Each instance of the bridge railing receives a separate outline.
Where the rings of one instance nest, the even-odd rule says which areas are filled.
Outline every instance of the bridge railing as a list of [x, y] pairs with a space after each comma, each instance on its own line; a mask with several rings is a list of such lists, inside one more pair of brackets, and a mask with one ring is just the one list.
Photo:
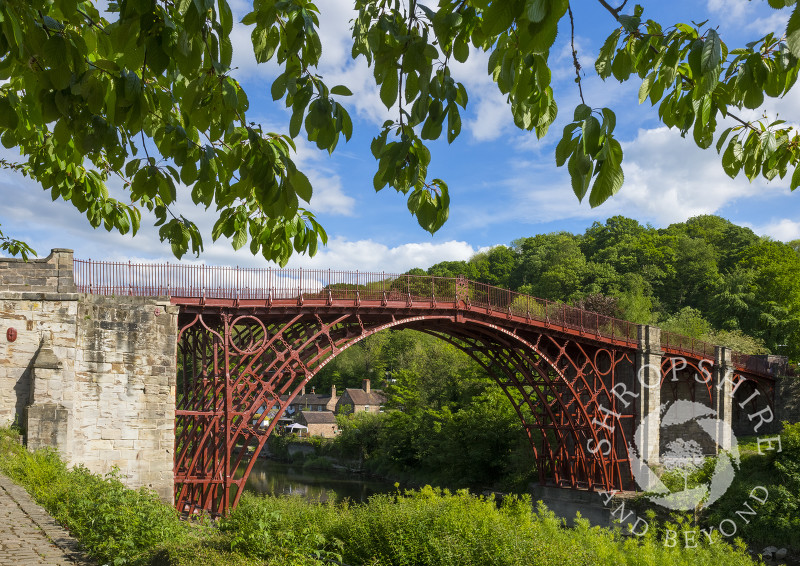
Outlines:
[[469, 290], [469, 297], [471, 305], [543, 322], [547, 325], [575, 330], [585, 334], [634, 344], [637, 340], [637, 325], [629, 321], [606, 316], [567, 305], [561, 302], [555, 302], [468, 280]]
[[74, 274], [78, 291], [93, 294], [143, 296], [196, 297], [228, 299], [274, 299], [319, 298], [377, 300], [408, 300], [415, 301], [436, 299], [447, 302], [456, 300], [456, 278], [450, 278], [393, 274], [382, 272], [371, 272], [327, 270], [253, 268], [183, 264], [116, 262], [74, 259]]
[[769, 361], [766, 356], [758, 356], [742, 354], [737, 352], [733, 352], [732, 359], [734, 366], [737, 367], [743, 368], [750, 372], [762, 375], [771, 374], [770, 365]]
[[661, 331], [661, 346], [665, 348], [670, 348], [687, 352], [706, 359], [715, 359], [715, 345], [701, 340], [666, 331]]
[[[468, 308], [479, 308], [538, 321], [548, 326], [578, 331], [586, 335], [632, 344], [637, 342], [637, 325], [628, 321], [605, 316], [561, 303], [541, 299], [467, 279], [372, 272], [325, 270], [253, 268], [185, 264], [114, 262], [74, 259], [74, 276], [78, 291], [92, 294], [257, 300], [313, 298], [340, 300], [404, 301], [412, 304], [416, 302], [442, 303], [463, 301]], [[670, 332], [661, 332], [662, 346], [709, 359], [714, 359], [714, 345]], [[763, 357], [734, 353], [734, 365], [747, 370], [767, 374], [769, 365]]]

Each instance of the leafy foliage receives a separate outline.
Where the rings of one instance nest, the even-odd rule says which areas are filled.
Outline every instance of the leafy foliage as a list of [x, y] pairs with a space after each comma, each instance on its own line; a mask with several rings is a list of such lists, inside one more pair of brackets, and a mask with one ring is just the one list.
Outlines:
[[[464, 491], [453, 493], [427, 486], [417, 490], [374, 496], [364, 505], [309, 504], [297, 498], [268, 498], [244, 497], [240, 505], [236, 533], [264, 533], [269, 541], [280, 530], [323, 537], [332, 549], [341, 544], [341, 562], [348, 564], [369, 564], [377, 566], [410, 565], [431, 566], [459, 564], [470, 566], [498, 565], [505, 566], [601, 564], [753, 564], [744, 551], [719, 541], [712, 545], [700, 541], [698, 549], [669, 549], [655, 536], [626, 538], [617, 531], [590, 527], [586, 520], [578, 520], [575, 529], [564, 529], [562, 523], [541, 505], [536, 512], [529, 497], [505, 497], [500, 507], [492, 498], [477, 497]], [[270, 527], [264, 530], [260, 521], [265, 517], [280, 517], [281, 522], [266, 520]]]
[[[173, 211], [180, 184], [189, 186], [193, 203], [207, 208], [214, 205], [219, 214], [212, 237], [229, 237], [236, 250], [250, 241], [250, 249], [284, 265], [292, 251], [313, 253], [326, 236], [312, 214], [298, 205], [312, 197], [311, 184], [290, 158], [295, 146], [290, 136], [264, 132], [260, 126], [247, 122], [248, 97], [231, 73], [233, 15], [226, 0], [159, 2], [152, 0], [124, 0], [108, 5], [114, 20], [104, 18], [92, 2], [28, 0], [4, 2], [0, 8], [0, 77], [7, 80], [0, 91], [0, 139], [6, 148], [18, 147], [24, 162], [3, 164], [37, 180], [54, 197], [70, 201], [95, 226], [124, 233], [138, 231], [142, 206], [155, 214], [161, 240], [169, 242], [176, 257], [203, 249], [200, 234], [194, 222]], [[264, 62], [276, 55], [286, 72], [275, 81], [283, 88], [272, 88], [277, 99], [287, 92], [287, 102], [301, 118], [305, 114], [306, 134], [322, 148], [333, 150], [340, 134], [350, 137], [350, 120], [342, 106], [332, 98], [333, 92], [344, 93], [342, 88], [329, 89], [312, 71], [321, 56], [315, 5], [302, 1], [295, 3], [261, 3], [244, 21], [255, 26], [253, 36], [257, 59]], [[128, 202], [109, 197], [108, 185], [113, 177], [121, 177]]]
[[[233, 16], [228, 0], [117, 0], [103, 14], [88, 0], [6, 0], [0, 6], [0, 141], [7, 148], [19, 148], [21, 161], [0, 161], [0, 166], [21, 172], [86, 215], [91, 226], [136, 234], [144, 207], [155, 215], [161, 239], [170, 243], [175, 256], [202, 251], [203, 241], [195, 222], [175, 210], [179, 192], [188, 190], [195, 205], [216, 209], [218, 219], [211, 234], [284, 265], [294, 252], [313, 254], [328, 235], [302, 203], [312, 199], [312, 185], [294, 162], [295, 139], [302, 133], [320, 149], [330, 152], [353, 135], [353, 123], [341, 100], [352, 93], [346, 85], [327, 85], [317, 71], [323, 47], [318, 31], [320, 9], [308, 0], [256, 0], [242, 23], [249, 27], [256, 61], [278, 63], [278, 73], [269, 90], [273, 100], [291, 110], [288, 134], [272, 133], [247, 120], [248, 96], [231, 73]], [[480, 51], [488, 53], [488, 73], [508, 102], [516, 126], [543, 138], [559, 112], [551, 84], [550, 52], [564, 18], [576, 22], [568, 0], [441, 1], [435, 9], [418, 1], [354, 0], [352, 57], [363, 57], [371, 67], [384, 105], [396, 111], [396, 119], [386, 121], [370, 147], [378, 165], [373, 179], [376, 192], [388, 186], [407, 196], [408, 208], [426, 231], [435, 232], [447, 220], [450, 196], [445, 180], [427, 177], [432, 156], [425, 142], [445, 137], [450, 144], [460, 135], [469, 92], [454, 76], [453, 60], [462, 63]], [[767, 97], [783, 97], [796, 83], [800, 50], [800, 11], [792, 1], [770, 3], [777, 9], [792, 9], [785, 37], [770, 34], [740, 48], [729, 48], [711, 23], [665, 26], [645, 18], [641, 5], [626, 14], [603, 1], [613, 30], [601, 49], [594, 68], [602, 79], [641, 80], [639, 99], [658, 106], [659, 119], [706, 148], [711, 145], [721, 119], [730, 118], [737, 124], [722, 132], [716, 146], [727, 174], [771, 179], [791, 174], [791, 189], [800, 185], [800, 146], [796, 131], [781, 120], [746, 121], [735, 115], [738, 110], [759, 108]], [[622, 147], [614, 135], [617, 118], [612, 108], [594, 108], [582, 98], [580, 67], [574, 57], [581, 99], [556, 148], [556, 164], [567, 167], [576, 197], [597, 206], [619, 191], [624, 181]], [[0, 235], [0, 248], [15, 255], [32, 253], [23, 243]], [[122, 198], [110, 196], [111, 182], [122, 183]]]
[[[741, 466], [730, 488], [721, 499], [709, 509], [705, 520], [709, 524], [717, 524], [726, 517], [735, 516], [736, 512], [742, 509], [742, 502], [747, 501], [754, 486], [763, 486], [767, 491], [767, 501], [758, 507], [758, 515], [756, 519], [740, 525], [742, 536], [754, 545], [770, 545], [787, 546], [800, 551], [797, 533], [800, 526], [800, 450], [800, 423], [783, 422], [780, 453], [776, 442], [770, 450], [768, 443], [764, 442], [759, 450], [757, 442], [744, 443]], [[758, 492], [759, 497], [764, 497], [763, 492]]]
[[159, 501], [153, 492], [146, 490], [132, 490], [125, 488], [114, 474], [103, 477], [93, 474], [81, 466], [69, 471], [56, 452], [42, 451], [31, 454], [5, 431], [0, 431], [0, 470], [19, 483], [63, 525], [77, 537], [92, 557], [117, 565], [147, 563], [154, 547], [171, 540], [189, 542], [189, 531], [178, 522], [175, 510]]

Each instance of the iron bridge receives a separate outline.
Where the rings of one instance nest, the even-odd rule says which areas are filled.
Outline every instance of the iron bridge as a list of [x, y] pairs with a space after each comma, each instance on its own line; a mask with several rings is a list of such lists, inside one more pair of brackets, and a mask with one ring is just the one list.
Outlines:
[[[461, 278], [454, 278], [324, 270], [274, 270], [179, 264], [132, 264], [75, 259], [75, 276], [80, 292], [100, 294], [166, 296], [180, 308], [179, 320], [175, 460], [175, 504], [180, 511], [206, 510], [218, 515], [237, 504], [256, 458], [279, 419], [260, 426], [274, 408], [280, 416], [308, 382], [338, 354], [368, 336], [384, 330], [409, 328], [442, 338], [473, 358], [508, 396], [529, 439], [541, 485], [609, 491], [635, 489], [631, 471], [631, 443], [644, 409], [641, 403], [623, 403], [613, 388], [637, 395], [644, 392], [636, 373], [642, 368], [642, 328], [636, 324]], [[710, 380], [696, 379], [718, 365], [719, 347], [661, 331], [659, 356], [661, 397], [668, 399], [688, 398], [713, 406], [717, 396]], [[748, 382], [736, 394], [743, 398], [757, 390], [770, 405], [774, 395], [774, 380], [765, 357], [732, 354], [731, 360], [736, 379]], [[595, 450], [603, 441], [610, 450]]]

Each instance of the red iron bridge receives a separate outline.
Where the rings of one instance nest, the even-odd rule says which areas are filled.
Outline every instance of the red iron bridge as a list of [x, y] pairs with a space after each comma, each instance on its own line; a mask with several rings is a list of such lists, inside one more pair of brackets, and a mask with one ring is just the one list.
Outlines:
[[[534, 455], [540, 484], [587, 490], [636, 490], [631, 462], [655, 462], [666, 438], [660, 437], [657, 420], [643, 418], [663, 404], [687, 399], [711, 408], [737, 432], [752, 432], [753, 425], [771, 421], [776, 367], [771, 357], [740, 354], [716, 345], [466, 279], [332, 270], [238, 268], [187, 264], [125, 263], [74, 259], [74, 273], [79, 292], [109, 295], [167, 296], [179, 309], [175, 466], [175, 500], [179, 511], [223, 513], [238, 501], [255, 460], [279, 419], [262, 426], [270, 412], [280, 415], [311, 379], [335, 356], [359, 341], [382, 330], [411, 328], [452, 343], [480, 364], [507, 396], [519, 416]], [[649, 429], [636, 431], [643, 421]]]

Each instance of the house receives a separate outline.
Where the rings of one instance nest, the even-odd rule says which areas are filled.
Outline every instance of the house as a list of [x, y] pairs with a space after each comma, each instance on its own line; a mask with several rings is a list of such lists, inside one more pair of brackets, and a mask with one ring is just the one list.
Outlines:
[[295, 416], [301, 411], [329, 411], [333, 412], [337, 404], [338, 399], [335, 385], [333, 385], [329, 396], [316, 394], [314, 387], [311, 393], [306, 393], [305, 387], [303, 387], [301, 394], [294, 398], [287, 408], [286, 413], [289, 416]]
[[386, 397], [382, 390], [371, 390], [370, 379], [364, 379], [361, 389], [351, 388], [347, 388], [336, 404], [336, 413], [343, 413], [366, 412], [375, 413], [381, 412], [386, 401]]
[[299, 415], [296, 423], [307, 426], [307, 436], [319, 436], [325, 438], [332, 438], [336, 436], [339, 431], [335, 415], [330, 411], [300, 411]]
[[[265, 415], [266, 405], [262, 405], [256, 412], [253, 417], [252, 424], [253, 427], [257, 427], [263, 430], [268, 428], [272, 422], [277, 416], [280, 408], [276, 406], [272, 407]], [[285, 416], [281, 416], [276, 424], [279, 427], [291, 424], [292, 420]]]

